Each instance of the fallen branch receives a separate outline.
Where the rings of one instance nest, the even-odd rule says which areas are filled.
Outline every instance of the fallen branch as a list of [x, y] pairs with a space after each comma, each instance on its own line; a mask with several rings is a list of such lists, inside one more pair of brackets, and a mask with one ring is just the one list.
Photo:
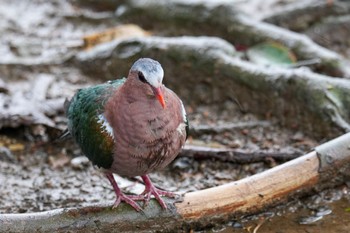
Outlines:
[[38, 213], [20, 214], [0, 214], [0, 232], [98, 232], [130, 232], [137, 231], [141, 232], [150, 231], [176, 231], [197, 228], [211, 224], [214, 220], [218, 222], [258, 212], [287, 200], [293, 196], [305, 194], [313, 190], [319, 190], [339, 184], [350, 176], [350, 132], [316, 148], [315, 151], [261, 173], [252, 176], [244, 179], [216, 187], [185, 194], [182, 201], [177, 203], [166, 199], [169, 210], [164, 212], [153, 200], [143, 212], [136, 212], [128, 205], [122, 204], [116, 209], [112, 209], [109, 205], [105, 205], [55, 210]]
[[207, 125], [191, 125], [190, 130], [190, 135], [200, 135], [204, 134], [213, 133], [218, 134], [223, 132], [230, 131], [239, 130], [248, 128], [263, 127], [271, 126], [271, 123], [267, 121], [252, 121], [250, 122], [227, 123], [223, 124]]
[[55, 122], [49, 117], [55, 115], [62, 110], [62, 107], [64, 100], [63, 98], [47, 99], [49, 86], [54, 82], [54, 78], [52, 75], [42, 74], [30, 82], [30, 86], [28, 88], [24, 87], [20, 87], [20, 83], [15, 83], [19, 86], [10, 90], [6, 94], [0, 93], [0, 97], [4, 98], [0, 100], [0, 129], [3, 127], [17, 127], [22, 125], [42, 124], [51, 127], [55, 127]]
[[251, 152], [245, 151], [241, 149], [217, 148], [208, 147], [200, 146], [186, 145], [181, 152], [179, 156], [186, 157], [190, 157], [196, 159], [213, 159], [225, 162], [229, 162], [241, 164], [249, 163], [262, 162], [267, 162], [272, 159], [278, 161], [283, 162], [291, 160], [301, 156], [301, 153], [293, 152], [273, 152], [255, 151]]

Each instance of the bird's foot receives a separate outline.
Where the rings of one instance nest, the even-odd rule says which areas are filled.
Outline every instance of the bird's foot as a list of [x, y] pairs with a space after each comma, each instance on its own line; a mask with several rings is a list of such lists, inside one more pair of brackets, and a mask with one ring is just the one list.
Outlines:
[[137, 211], [142, 211], [142, 209], [135, 201], [135, 196], [129, 196], [123, 193], [118, 186], [116, 182], [112, 173], [108, 172], [107, 171], [106, 176], [110, 182], [115, 192], [116, 196], [116, 200], [112, 208], [117, 208], [118, 206], [122, 201], [125, 202], [131, 206]]
[[171, 198], [175, 197], [175, 193], [167, 191], [161, 190], [153, 186], [153, 187], [148, 190], [145, 190], [144, 192], [145, 200], [144, 205], [147, 206], [150, 200], [152, 195], [154, 196], [159, 203], [163, 209], [167, 209], [166, 203], [164, 201], [161, 197], [162, 196], [173, 197]]
[[118, 206], [122, 201], [128, 204], [133, 207], [136, 211], [142, 211], [142, 208], [135, 202], [134, 197], [136, 196], [129, 196], [121, 192], [117, 195], [117, 197], [115, 203], [114, 202], [112, 209], [117, 208]]
[[144, 201], [144, 206], [146, 206], [148, 205], [152, 195], [154, 196], [159, 203], [163, 209], [167, 209], [167, 206], [163, 199], [162, 200], [161, 196], [165, 196], [173, 198], [177, 196], [176, 195], [175, 193], [159, 189], [154, 186], [150, 179], [147, 175], [143, 175], [145, 176], [141, 176], [145, 184], [145, 190], [139, 195], [130, 197], [134, 200], [140, 200]]

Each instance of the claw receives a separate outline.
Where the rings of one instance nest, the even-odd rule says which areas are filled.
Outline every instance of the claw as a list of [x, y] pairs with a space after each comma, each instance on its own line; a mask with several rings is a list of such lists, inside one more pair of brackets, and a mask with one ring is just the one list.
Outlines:
[[159, 203], [163, 209], [167, 209], [166, 203], [164, 201], [161, 197], [162, 196], [172, 197], [172, 198], [176, 196], [176, 194], [172, 192], [161, 190], [155, 187], [150, 179], [148, 175], [144, 175], [140, 177], [143, 179], [145, 185], [145, 189], [141, 195], [138, 196], [143, 197], [143, 199], [138, 199], [144, 201], [144, 206], [146, 206], [148, 205], [152, 195], [154, 196]]
[[161, 197], [161, 196], [165, 196], [173, 198], [177, 196], [176, 195], [175, 193], [159, 189], [154, 186], [148, 175], [144, 175], [140, 177], [144, 180], [145, 188], [145, 190], [139, 195], [127, 195], [121, 192], [121, 191], [116, 182], [112, 173], [106, 173], [106, 176], [110, 182], [113, 187], [114, 190], [117, 198], [112, 208], [116, 208], [122, 201], [127, 203], [131, 206], [137, 211], [143, 211], [143, 209], [134, 201], [144, 201], [144, 207], [145, 207], [149, 204], [152, 194], [163, 209], [167, 209], [167, 205]]
[[121, 202], [122, 201], [127, 203], [131, 206], [137, 211], [142, 211], [142, 208], [134, 201], [133, 197], [136, 197], [134, 196], [129, 196], [121, 192], [121, 191], [116, 182], [112, 173], [106, 173], [106, 176], [112, 185], [116, 195], [116, 200], [112, 207], [113, 209], [118, 207], [118, 206]]
[[128, 204], [133, 207], [136, 211], [141, 211], [142, 209], [132, 198], [132, 197], [126, 195], [122, 193], [118, 195], [116, 200], [112, 207], [114, 209], [118, 207], [118, 206], [121, 202], [122, 201]]

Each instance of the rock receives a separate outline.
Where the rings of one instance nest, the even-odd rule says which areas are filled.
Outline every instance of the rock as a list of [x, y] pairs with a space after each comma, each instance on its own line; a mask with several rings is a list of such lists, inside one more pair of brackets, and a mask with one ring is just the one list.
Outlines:
[[78, 170], [82, 170], [91, 164], [90, 163], [90, 162], [86, 156], [78, 156], [80, 157], [76, 157], [71, 160], [70, 163], [73, 168]]
[[7, 147], [1, 146], [0, 147], [0, 161], [13, 162], [15, 162], [15, 158], [12, 153]]

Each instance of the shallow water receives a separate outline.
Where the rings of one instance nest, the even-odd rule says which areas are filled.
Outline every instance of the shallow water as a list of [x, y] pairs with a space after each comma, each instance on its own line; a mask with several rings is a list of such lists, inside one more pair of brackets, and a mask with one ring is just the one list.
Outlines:
[[316, 195], [287, 203], [271, 209], [267, 212], [252, 216], [247, 217], [237, 221], [232, 221], [224, 225], [218, 226], [209, 230], [205, 230], [202, 232], [240, 233], [255, 233], [259, 232], [262, 233], [266, 232], [270, 233], [317, 233], [321, 232], [340, 233], [345, 233], [350, 232], [350, 187], [343, 186], [330, 190], [326, 190]]
[[283, 214], [279, 214], [272, 217], [261, 217], [256, 220], [247, 220], [242, 224], [235, 222], [231, 222], [225, 226], [216, 228], [206, 232], [233, 233], [254, 232], [265, 233], [263, 232], [283, 233], [318, 233], [322, 232], [337, 233], [346, 233], [350, 231], [350, 214], [349, 210], [350, 204], [349, 195], [341, 199], [328, 204], [325, 208], [329, 211], [322, 213], [305, 208], [305, 207], [294, 212], [286, 210]]

